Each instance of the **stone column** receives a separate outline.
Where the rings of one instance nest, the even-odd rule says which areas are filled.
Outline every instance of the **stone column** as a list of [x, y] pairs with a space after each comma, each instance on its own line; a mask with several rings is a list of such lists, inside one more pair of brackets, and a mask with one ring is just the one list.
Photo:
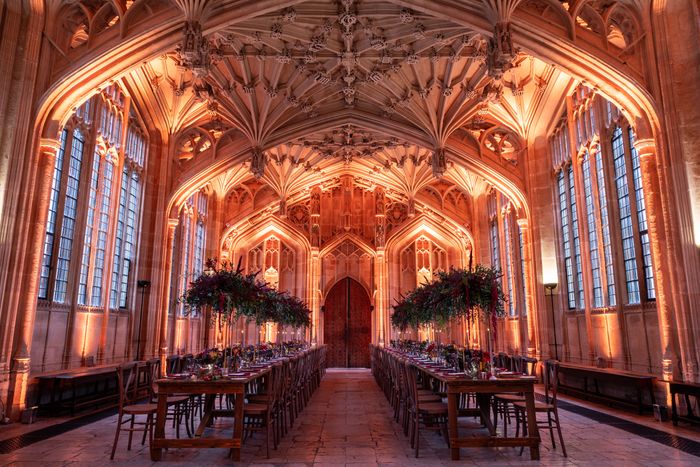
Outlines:
[[[665, 251], [661, 251], [667, 246], [667, 238], [664, 228], [664, 207], [661, 202], [659, 181], [657, 170], [656, 150], [654, 140], [647, 139], [635, 141], [635, 148], [639, 153], [648, 224], [656, 290], [656, 302], [658, 317], [662, 354], [663, 375], [665, 379], [679, 379], [682, 371], [678, 346], [684, 342], [679, 342], [674, 330], [677, 326], [672, 308], [673, 298], [673, 286], [671, 281], [670, 264], [664, 261]], [[682, 333], [678, 333], [678, 337], [682, 337]]]
[[15, 342], [12, 354], [8, 393], [8, 411], [11, 418], [18, 419], [21, 412], [25, 407], [26, 401], [26, 391], [29, 378], [30, 360], [30, 352], [34, 328], [36, 309], [39, 276], [41, 265], [48, 210], [50, 200], [51, 182], [55, 166], [56, 155], [60, 147], [60, 141], [53, 139], [42, 139], [40, 143], [38, 163], [35, 181], [37, 179], [35, 196], [29, 221], [29, 234], [21, 283], [21, 288], [18, 292], [19, 299], [15, 331]]
[[159, 341], [159, 353], [161, 361], [161, 372], [164, 373], [166, 369], [165, 362], [167, 358], [168, 347], [167, 346], [168, 310], [169, 306], [172, 270], [172, 259], [174, 235], [178, 224], [178, 219], [168, 219], [167, 224], [167, 228], [166, 241], [163, 246], [165, 250], [163, 256], [165, 260], [163, 263], [164, 272], [163, 288], [161, 295]]
[[522, 235], [522, 259], [525, 265], [523, 269], [523, 278], [526, 293], [524, 298], [528, 312], [527, 317], [527, 352], [529, 356], [534, 356], [537, 352], [539, 341], [537, 334], [537, 327], [536, 323], [538, 316], [536, 308], [534, 275], [532, 273], [533, 265], [531, 240], [529, 224], [527, 218], [520, 218], [516, 220]]
[[309, 286], [310, 302], [312, 313], [312, 326], [310, 339], [312, 343], [320, 343], [319, 338], [322, 334], [319, 329], [320, 323], [320, 276], [321, 270], [320, 247], [321, 238], [320, 227], [320, 204], [321, 190], [320, 186], [314, 186], [311, 190], [309, 211], [310, 213], [310, 242], [311, 246], [309, 270]]
[[374, 192], [375, 198], [375, 239], [376, 255], [374, 268], [375, 270], [376, 292], [374, 300], [377, 331], [376, 336], [376, 342], [382, 347], [390, 338], [388, 320], [389, 319], [386, 304], [387, 290], [388, 286], [386, 256], [385, 248], [386, 244], [385, 209], [385, 195], [383, 187], [377, 187]]

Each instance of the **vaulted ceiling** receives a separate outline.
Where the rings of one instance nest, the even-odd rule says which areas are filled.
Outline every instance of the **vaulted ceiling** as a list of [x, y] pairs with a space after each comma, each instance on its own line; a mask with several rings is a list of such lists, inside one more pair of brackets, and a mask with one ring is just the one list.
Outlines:
[[[297, 196], [311, 186], [345, 173], [374, 180], [410, 199], [440, 176], [472, 196], [482, 193], [496, 179], [510, 179], [523, 186], [528, 142], [560, 115], [565, 95], [576, 80], [558, 68], [520, 50], [513, 41], [509, 20], [514, 14], [534, 16], [569, 35], [595, 34], [601, 48], [621, 50], [617, 56], [626, 58], [639, 30], [615, 1], [476, 0], [460, 3], [461, 12], [493, 26], [489, 29], [465, 27], [464, 19], [432, 15], [411, 2], [371, 0], [314, 0], [282, 3], [280, 8], [265, 8], [238, 21], [208, 29], [204, 26], [224, 14], [229, 2], [198, 0], [142, 0], [129, 2], [83, 0], [73, 3], [70, 48], [90, 47], [92, 36], [119, 24], [123, 34], [130, 29], [129, 15], [166, 15], [176, 7], [184, 17], [181, 43], [132, 69], [123, 79], [161, 129], [171, 136], [177, 180], [185, 181], [197, 172], [200, 186], [209, 165], [218, 167], [210, 177], [228, 180], [218, 184], [228, 189], [253, 176], [269, 186], [282, 200]], [[449, 157], [447, 153], [457, 147], [478, 161], [479, 169]], [[220, 164], [223, 157], [251, 174]], [[81, 27], [81, 14], [89, 20]]]

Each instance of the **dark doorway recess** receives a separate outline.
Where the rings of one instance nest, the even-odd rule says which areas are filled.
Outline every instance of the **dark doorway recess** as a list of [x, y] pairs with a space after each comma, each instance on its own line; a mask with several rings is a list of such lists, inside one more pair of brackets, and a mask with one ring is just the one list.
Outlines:
[[371, 339], [371, 306], [369, 297], [362, 285], [353, 279], [347, 277], [337, 282], [329, 292], [326, 298], [324, 308], [324, 342], [328, 346], [327, 367], [369, 367], [370, 363], [369, 346]]

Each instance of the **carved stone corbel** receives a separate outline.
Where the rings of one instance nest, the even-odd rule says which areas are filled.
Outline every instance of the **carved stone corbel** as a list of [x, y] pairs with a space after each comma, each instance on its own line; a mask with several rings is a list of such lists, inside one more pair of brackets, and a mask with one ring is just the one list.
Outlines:
[[250, 170], [256, 179], [260, 179], [264, 174], [265, 167], [267, 163], [267, 157], [264, 152], [260, 147], [254, 147], [252, 150], [252, 154]]

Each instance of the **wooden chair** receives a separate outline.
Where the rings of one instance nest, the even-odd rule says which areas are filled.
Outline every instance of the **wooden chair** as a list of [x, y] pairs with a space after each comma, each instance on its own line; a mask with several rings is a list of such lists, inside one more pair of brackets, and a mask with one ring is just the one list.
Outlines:
[[448, 408], [446, 403], [433, 401], [422, 401], [418, 394], [417, 381], [417, 373], [419, 370], [414, 366], [410, 364], [405, 364], [405, 369], [407, 389], [409, 396], [407, 400], [409, 419], [409, 426], [411, 446], [415, 448], [415, 453], [416, 459], [419, 455], [419, 444], [421, 423], [425, 429], [442, 432], [449, 447], [449, 438], [447, 427]]
[[[173, 427], [176, 431], [176, 437], [180, 438], [180, 426], [184, 418], [186, 430], [188, 437], [192, 437], [193, 430], [190, 429], [190, 416], [192, 412], [189, 395], [181, 395], [173, 394], [167, 396], [167, 405], [166, 420], [173, 420]], [[150, 394], [150, 403], [157, 404], [157, 396], [155, 391], [154, 382], [160, 377], [161, 363], [159, 359], [152, 359], [147, 362]]]
[[[133, 433], [137, 431], [143, 432], [142, 445], [145, 444], [146, 435], [148, 432], [149, 444], [152, 440], [153, 436], [153, 427], [157, 410], [157, 405], [153, 403], [137, 403], [139, 398], [137, 385], [138, 367], [137, 362], [131, 362], [119, 366], [116, 370], [119, 390], [119, 409], [116, 432], [112, 449], [110, 459], [114, 459], [119, 436], [121, 431], [129, 431], [129, 436], [127, 449], [130, 450], [131, 446]], [[145, 416], [147, 420], [140, 422], [136, 422], [136, 416]], [[124, 428], [121, 426], [126, 423], [129, 423], [129, 428]], [[135, 425], [142, 426], [144, 428], [136, 428]]]
[[[273, 425], [275, 422], [274, 411], [280, 391], [280, 381], [282, 374], [282, 365], [276, 364], [272, 368], [268, 378], [266, 392], [255, 396], [251, 395], [248, 399], [249, 401], [244, 404], [244, 425], [246, 434], [246, 438], [253, 432], [265, 432], [266, 442], [266, 456], [270, 459], [270, 439], [273, 435]], [[276, 439], [274, 442], [276, 447]]]
[[[558, 373], [559, 362], [554, 360], [549, 360], [545, 362], [544, 373], [544, 384], [548, 402], [535, 402], [535, 409], [536, 413], [547, 413], [547, 420], [537, 421], [538, 428], [548, 428], [549, 430], [553, 449], [557, 449], [552, 429], [556, 428], [564, 457], [567, 457], [557, 407]], [[527, 430], [526, 422], [527, 418], [526, 411], [526, 402], [513, 402], [516, 413], [516, 436], [518, 436], [519, 431], [522, 421], [523, 433], [526, 434]], [[522, 447], [520, 453], [522, 454], [523, 450]]]
[[[515, 416], [515, 410], [512, 404], [516, 402], [525, 402], [524, 394], [495, 394], [493, 404], [494, 423], [497, 427], [499, 415], [503, 418], [503, 429], [504, 437], [507, 437], [508, 425], [511, 425], [511, 416]], [[511, 371], [521, 373], [524, 375], [534, 375], [537, 359], [520, 356], [512, 356], [510, 359], [511, 366], [507, 368]]]

